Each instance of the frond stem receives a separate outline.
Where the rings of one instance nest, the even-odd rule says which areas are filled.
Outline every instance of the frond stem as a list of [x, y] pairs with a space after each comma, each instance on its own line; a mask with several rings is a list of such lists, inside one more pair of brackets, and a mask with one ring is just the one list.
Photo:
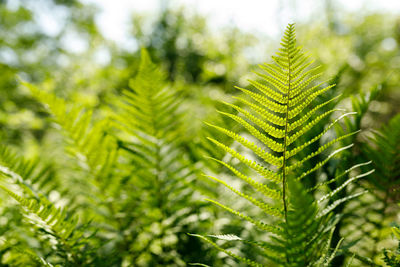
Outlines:
[[[289, 110], [290, 99], [291, 81], [291, 68], [290, 55], [288, 51], [288, 86], [286, 107], [285, 118], [285, 131], [283, 143], [283, 147], [282, 178], [282, 191], [283, 203], [285, 222], [287, 226], [288, 222], [287, 207], [286, 196], [286, 185], [287, 181], [286, 164], [287, 158], [286, 158], [288, 130]], [[286, 261], [289, 262], [288, 256], [286, 252]], [[285, 228], [287, 232], [287, 227], [285, 227]]]
[[[287, 109], [286, 116], [285, 129], [283, 153], [283, 157], [282, 174], [282, 188], [283, 202], [285, 219], [286, 225], [288, 220], [287, 217], [287, 212], [286, 193], [286, 182], [287, 176], [286, 169], [286, 165], [287, 157], [286, 159], [287, 144], [288, 124], [288, 107]], [[289, 91], [290, 89], [290, 84], [289, 86]], [[288, 90], [288, 94], [289, 96], [289, 92]]]

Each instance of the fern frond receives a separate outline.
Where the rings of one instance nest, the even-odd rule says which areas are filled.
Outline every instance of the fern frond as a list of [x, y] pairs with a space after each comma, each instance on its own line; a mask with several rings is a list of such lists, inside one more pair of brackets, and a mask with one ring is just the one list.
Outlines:
[[[130, 196], [132, 191], [136, 191], [138, 197], [134, 199], [128, 198], [122, 202], [124, 206], [132, 207], [137, 217], [137, 222], [132, 220], [131, 216], [121, 219], [123, 225], [129, 229], [130, 235], [143, 236], [149, 241], [138, 244], [130, 237], [121, 241], [121, 246], [131, 247], [135, 246], [133, 254], [135, 259], [151, 254], [154, 246], [160, 247], [163, 252], [153, 256], [147, 261], [147, 266], [164, 265], [186, 266], [178, 256], [168, 261], [167, 258], [180, 253], [176, 244], [182, 234], [190, 229], [194, 230], [197, 226], [187, 221], [186, 217], [190, 215], [199, 219], [195, 220], [201, 222], [197, 215], [204, 205], [196, 200], [193, 193], [196, 186], [195, 177], [197, 170], [190, 160], [181, 142], [186, 130], [182, 122], [181, 100], [179, 100], [179, 91], [168, 82], [165, 74], [156, 64], [152, 62], [146, 50], [142, 49], [140, 63], [135, 77], [129, 81], [129, 88], [122, 91], [122, 95], [113, 103], [112, 122], [121, 152], [123, 160], [121, 164], [127, 171], [125, 184], [127, 188], [120, 188], [123, 193]], [[163, 242], [169, 238], [175, 241], [170, 244]], [[157, 227], [160, 231], [154, 232], [153, 227]], [[131, 257], [131, 253], [127, 252], [125, 257]], [[152, 211], [147, 217], [142, 215], [148, 213]], [[124, 228], [118, 231], [124, 232]]]
[[[7, 246], [11, 248], [11, 252], [12, 251], [16, 253], [2, 262], [5, 264], [12, 266], [39, 266], [52, 267], [55, 265], [53, 265], [47, 261], [42, 257], [36, 254], [35, 252], [28, 248], [20, 246], [16, 246], [11, 244], [5, 240], [4, 240]], [[25, 264], [29, 263], [29, 265]]]
[[29, 213], [35, 214], [39, 218], [45, 223], [56, 237], [65, 242], [65, 240], [69, 238], [76, 227], [78, 222], [77, 218], [69, 218], [64, 210], [57, 209], [50, 202], [43, 198], [41, 198], [38, 200], [33, 198], [29, 199], [23, 197], [15, 193], [4, 186], [0, 186], [0, 187], [18, 202]]
[[[398, 194], [400, 172], [398, 166], [400, 166], [400, 115], [396, 114], [391, 120], [378, 130], [373, 132], [368, 141], [360, 145], [361, 149], [361, 154], [356, 157], [353, 161], [358, 162], [362, 160], [370, 160], [375, 172], [361, 180], [357, 183], [359, 190], [369, 190], [365, 199], [356, 199], [353, 206], [359, 208], [350, 210], [352, 217], [348, 216], [346, 227], [350, 228], [350, 224], [355, 229], [351, 234], [353, 239], [362, 238], [358, 245], [366, 247], [360, 253], [362, 256], [371, 258], [380, 253], [380, 247], [385, 245], [391, 238], [389, 234], [390, 227], [389, 223], [396, 220], [398, 206], [397, 202]], [[375, 87], [368, 93], [352, 99], [352, 105], [354, 109], [363, 114], [367, 114], [369, 105], [377, 96], [379, 92], [379, 87]], [[354, 128], [361, 123], [362, 117], [358, 117], [353, 121], [349, 121], [347, 125]], [[373, 225], [374, 229], [362, 229], [362, 225]], [[368, 166], [361, 166], [362, 172], [368, 172]], [[354, 227], [353, 218], [358, 218], [358, 225]], [[363, 214], [374, 214], [374, 216], [363, 216]]]
[[[29, 187], [35, 185], [45, 191], [49, 192], [56, 187], [58, 187], [58, 181], [54, 171], [51, 164], [41, 164], [40, 160], [36, 158], [29, 160], [23, 158], [8, 147], [4, 145], [0, 145], [0, 163], [3, 167], [2, 169], [11, 175], [17, 175], [14, 180], [20, 183], [22, 183]], [[8, 168], [5, 170], [4, 167]]]
[[[208, 200], [227, 211], [253, 224], [261, 230], [274, 234], [269, 237], [274, 241], [273, 251], [266, 252], [264, 256], [277, 264], [287, 266], [317, 266], [318, 262], [327, 267], [338, 249], [331, 253], [319, 251], [318, 247], [329, 243], [334, 226], [338, 221], [331, 211], [338, 205], [361, 194], [357, 193], [333, 202], [338, 193], [347, 188], [349, 184], [373, 172], [367, 171], [353, 176], [339, 185], [335, 191], [325, 193], [318, 201], [310, 192], [320, 190], [322, 194], [328, 189], [322, 186], [331, 183], [321, 181], [320, 185], [308, 188], [302, 184], [303, 178], [311, 173], [318, 173], [329, 160], [352, 146], [337, 147], [341, 141], [359, 133], [355, 129], [351, 132], [340, 135], [323, 142], [327, 134], [343, 120], [355, 114], [354, 112], [345, 113], [335, 118], [326, 127], [321, 129], [320, 124], [343, 109], [322, 110], [330, 105], [339, 97], [328, 99], [314, 107], [310, 105], [320, 96], [336, 85], [325, 82], [314, 84], [322, 74], [319, 66], [313, 66], [313, 61], [296, 44], [294, 25], [289, 24], [282, 39], [282, 46], [273, 58], [274, 63], [260, 66], [265, 73], [254, 72], [262, 81], [248, 81], [258, 91], [236, 87], [244, 96], [234, 97], [244, 105], [239, 106], [229, 103], [224, 103], [238, 113], [219, 112], [224, 116], [232, 119], [239, 125], [254, 139], [246, 138], [235, 132], [213, 124], [208, 125], [235, 141], [242, 147], [253, 153], [257, 157], [247, 157], [236, 149], [213, 138], [208, 138], [213, 144], [236, 159], [254, 173], [268, 180], [267, 186], [275, 187], [280, 184], [279, 199], [273, 198], [273, 204], [259, 200], [249, 192], [241, 192], [226, 182], [212, 175], [206, 176], [224, 186], [268, 215], [267, 219], [277, 225], [279, 230], [269, 225], [215, 200]], [[260, 190], [262, 187], [252, 178], [252, 174], [244, 174], [231, 164], [213, 159], [226, 167], [241, 180], [266, 197], [271, 195]], [[230, 254], [205, 237], [200, 237], [221, 251]], [[285, 260], [276, 258], [275, 252], [283, 253]], [[336, 149], [327, 156], [323, 156], [332, 148]], [[237, 260], [248, 261], [237, 256], [233, 255]], [[239, 237], [228, 241], [241, 241]], [[346, 174], [356, 168], [349, 168]], [[339, 177], [332, 180], [338, 181]], [[226, 239], [223, 235], [221, 239]]]
[[85, 109], [76, 105], [71, 106], [63, 99], [59, 98], [53, 94], [43, 91], [28, 83], [23, 84], [29, 88], [33, 96], [46, 106], [48, 110], [53, 116], [53, 120], [62, 130], [67, 137], [70, 144], [66, 149], [81, 163], [80, 165], [92, 174], [95, 179], [100, 180], [110, 174], [112, 167], [116, 160], [117, 154], [117, 144], [113, 137], [107, 133], [110, 127], [107, 120], [100, 121], [96, 123], [92, 123], [92, 112], [83, 110]]
[[[60, 250], [59, 249], [59, 254], [63, 257], [65, 262], [78, 264], [80, 261], [80, 246], [84, 246], [87, 245], [87, 240], [81, 237], [83, 233], [79, 229], [77, 216], [72, 216], [64, 209], [58, 208], [43, 195], [35, 191], [30, 184], [25, 182], [26, 181], [20, 174], [13, 171], [8, 167], [0, 166], [0, 173], [5, 177], [10, 177], [11, 179], [6, 179], [2, 181], [0, 188], [19, 203], [23, 210], [30, 220], [32, 224], [42, 230], [38, 232], [44, 236], [49, 235], [54, 237]], [[20, 193], [16, 193], [15, 191], [20, 191]]]

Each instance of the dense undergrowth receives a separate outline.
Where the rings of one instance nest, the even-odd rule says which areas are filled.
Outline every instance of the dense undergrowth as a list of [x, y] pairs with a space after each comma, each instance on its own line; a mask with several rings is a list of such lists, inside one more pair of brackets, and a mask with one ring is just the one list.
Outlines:
[[387, 124], [362, 137], [361, 122], [386, 85], [377, 85], [367, 93], [351, 96], [337, 92], [336, 84], [340, 82], [341, 72], [332, 79], [320, 81], [322, 70], [297, 44], [294, 25], [289, 24], [282, 39], [281, 46], [271, 62], [260, 65], [246, 88], [237, 87], [238, 93], [227, 102], [211, 104], [219, 110], [203, 116], [205, 123], [198, 122], [192, 114], [198, 112], [181, 83], [171, 81], [161, 67], [153, 63], [147, 51], [142, 49], [140, 62], [126, 89], [105, 97], [105, 101], [95, 108], [80, 105], [60, 97], [50, 90], [21, 81], [21, 85], [37, 102], [34, 107], [51, 127], [47, 148], [35, 158], [26, 159], [6, 143], [0, 146], [1, 199], [0, 246], [1, 264], [5, 266], [329, 266], [400, 266], [399, 254], [394, 237], [400, 237], [396, 222], [398, 213], [400, 166], [400, 116], [393, 116]]

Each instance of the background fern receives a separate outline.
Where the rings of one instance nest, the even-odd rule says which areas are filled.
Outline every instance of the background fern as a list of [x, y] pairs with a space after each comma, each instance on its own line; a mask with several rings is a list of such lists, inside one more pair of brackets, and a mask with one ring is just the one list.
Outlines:
[[[17, 201], [22, 208], [21, 210], [35, 227], [32, 233], [27, 232], [26, 234], [32, 235], [42, 241], [41, 247], [42, 251], [38, 254], [26, 247], [28, 244], [15, 244], [17, 252], [21, 252], [37, 263], [52, 265], [46, 261], [41, 253], [48, 253], [53, 254], [52, 251], [56, 251], [53, 256], [52, 262], [68, 266], [80, 265], [84, 262], [90, 262], [90, 248], [85, 245], [85, 243], [89, 244], [89, 240], [82, 238], [83, 232], [79, 229], [84, 225], [78, 226], [78, 218], [64, 209], [62, 210], [49, 201], [47, 196], [37, 191], [33, 187], [39, 185], [43, 185], [43, 183], [38, 183], [36, 179], [51, 179], [51, 173], [48, 168], [40, 168], [37, 161], [27, 161], [15, 155], [3, 146], [2, 151], [3, 166], [1, 168], [1, 174], [5, 178], [0, 186], [4, 191]], [[13, 238], [19, 241], [17, 236], [13, 236], [8, 242], [12, 242]], [[14, 260], [10, 259], [11, 263]]]
[[[188, 251], [185, 242], [193, 242], [185, 233], [193, 229], [192, 222], [196, 220], [201, 230], [202, 224], [199, 215], [203, 212], [202, 208], [203, 204], [197, 200], [195, 190], [196, 184], [194, 180], [197, 170], [183, 149], [180, 136], [185, 134], [181, 119], [180, 103], [178, 92], [166, 82], [165, 75], [156, 65], [152, 63], [147, 52], [142, 50], [141, 62], [136, 77], [130, 81], [130, 89], [123, 92], [123, 96], [115, 102], [116, 110], [113, 121], [115, 128], [121, 130], [116, 133], [119, 147], [125, 152], [121, 169], [129, 170], [124, 182], [128, 187], [126, 193], [134, 191], [140, 192], [136, 197], [135, 202], [128, 202], [121, 205], [122, 210], [116, 212], [123, 212], [127, 209], [136, 214], [137, 221], [132, 221], [128, 218], [121, 220], [121, 224], [128, 230], [125, 234], [127, 239], [134, 244], [134, 252], [128, 253], [129, 261], [141, 263], [148, 265], [178, 266], [185, 265], [184, 261], [197, 257], [196, 251]], [[147, 213], [146, 218], [141, 215]], [[146, 212], [151, 208], [151, 213]], [[186, 255], [186, 258], [178, 254]]]
[[[197, 171], [191, 160], [184, 154], [183, 145], [179, 143], [179, 135], [184, 133], [179, 120], [179, 106], [173, 89], [168, 87], [163, 74], [150, 60], [147, 52], [143, 50], [143, 57], [136, 77], [131, 83], [134, 90], [127, 90], [122, 98], [116, 101], [117, 111], [112, 117], [94, 122], [91, 112], [76, 105], [72, 105], [50, 93], [42, 91], [29, 84], [25, 84], [36, 98], [44, 104], [52, 115], [52, 119], [64, 137], [64, 151], [72, 157], [70, 161], [54, 163], [58, 174], [70, 178], [50, 188], [47, 194], [54, 194], [53, 190], [60, 190], [70, 197], [67, 201], [70, 210], [90, 224], [78, 226], [76, 218], [72, 219], [48, 200], [29, 189], [33, 183], [39, 190], [46, 189], [48, 180], [58, 181], [48, 175], [49, 167], [42, 170], [37, 166], [37, 162], [26, 162], [2, 147], [2, 158], [8, 168], [13, 168], [20, 173], [11, 175], [18, 184], [27, 191], [22, 196], [7, 184], [2, 188], [30, 213], [36, 214], [47, 226], [46, 232], [60, 239], [61, 246], [53, 251], [59, 256], [60, 252], [65, 265], [92, 264], [106, 266], [118, 266], [126, 262], [135, 262], [138, 266], [169, 265], [178, 266], [197, 257], [196, 251], [191, 251], [192, 248], [202, 248], [201, 243], [192, 240], [185, 233], [203, 227], [199, 215], [210, 217], [209, 211], [202, 209], [205, 205], [196, 200], [194, 179]], [[57, 264], [63, 261], [51, 258], [51, 254], [45, 256], [31, 251], [26, 245], [23, 250], [25, 254], [52, 264]], [[74, 183], [80, 183], [80, 189], [73, 192], [66, 191]], [[179, 238], [190, 243], [192, 247], [188, 247], [183, 243], [178, 245]], [[143, 216], [150, 208], [153, 212]], [[21, 182], [26, 180], [31, 183], [26, 185]], [[193, 226], [192, 221], [197, 221], [198, 225]], [[191, 207], [186, 207], [187, 203], [192, 203]], [[125, 253], [119, 253], [122, 247]], [[68, 251], [61, 245], [68, 247]], [[8, 174], [7, 169], [3, 173]]]

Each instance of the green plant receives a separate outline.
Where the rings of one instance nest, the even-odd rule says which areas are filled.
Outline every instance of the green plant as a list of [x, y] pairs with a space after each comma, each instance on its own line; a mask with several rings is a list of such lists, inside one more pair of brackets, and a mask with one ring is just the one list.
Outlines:
[[[340, 110], [332, 109], [319, 113], [323, 107], [334, 101], [337, 97], [328, 100], [314, 107], [309, 106], [315, 98], [334, 87], [323, 82], [313, 85], [314, 81], [320, 76], [319, 67], [310, 67], [313, 62], [296, 44], [294, 24], [289, 24], [282, 40], [280, 51], [273, 58], [275, 64], [265, 64], [260, 66], [266, 73], [255, 73], [265, 82], [249, 81], [257, 91], [236, 87], [251, 99], [236, 97], [245, 107], [226, 103], [241, 115], [221, 113], [235, 121], [246, 129], [248, 138], [227, 129], [214, 125], [210, 126], [229, 136], [244, 147], [246, 153], [252, 151], [252, 158], [212, 138], [208, 139], [243, 165], [236, 167], [218, 159], [213, 159], [232, 171], [236, 177], [255, 190], [250, 193], [240, 191], [221, 179], [208, 175], [212, 179], [223, 185], [261, 210], [263, 215], [258, 214], [254, 218], [214, 200], [208, 200], [229, 212], [256, 226], [262, 232], [270, 233], [263, 241], [245, 240], [236, 236], [216, 235], [209, 236], [197, 235], [220, 250], [250, 266], [261, 266], [274, 263], [280, 266], [328, 266], [331, 251], [325, 251], [317, 248], [330, 243], [330, 234], [341, 215], [331, 212], [340, 204], [364, 193], [363, 191], [330, 202], [340, 191], [345, 190], [350, 183], [373, 172], [353, 173], [354, 169], [363, 165], [354, 166], [336, 175], [332, 180], [325, 180], [320, 168], [332, 158], [353, 145], [337, 148], [323, 159], [310, 168], [304, 168], [306, 162], [318, 155], [325, 153], [340, 141], [357, 133], [358, 131], [347, 133], [327, 141], [324, 138], [341, 119], [353, 113], [345, 113], [326, 126], [322, 131], [311, 138], [304, 139], [306, 133], [323, 119]], [[214, 238], [232, 241], [239, 240], [260, 250], [261, 262], [234, 253], [213, 242], [210, 238]], [[319, 172], [319, 179], [314, 187], [305, 187], [301, 182], [312, 172]], [[332, 191], [327, 185], [337, 181], [351, 171], [353, 175]], [[312, 144], [317, 142], [321, 144], [313, 151], [299, 158], [299, 153]], [[244, 166], [253, 171], [248, 175], [238, 169]], [[267, 215], [269, 223], [265, 223], [262, 218]]]
[[[4, 191], [18, 202], [29, 221], [34, 227], [35, 231], [31, 234], [42, 241], [43, 245], [41, 253], [37, 254], [23, 242], [19, 241], [15, 234], [10, 236], [9, 244], [15, 243], [11, 250], [15, 250], [17, 254], [22, 254], [27, 255], [30, 261], [38, 262], [46, 266], [53, 266], [42, 255], [48, 253], [52, 254], [52, 262], [69, 266], [74, 266], [82, 264], [84, 262], [90, 262], [90, 249], [89, 240], [83, 236], [85, 226], [82, 224], [78, 225], [78, 217], [65, 209], [57, 208], [46, 196], [33, 187], [39, 185], [43, 188], [46, 188], [46, 184], [51, 184], [50, 179], [54, 178], [54, 174], [49, 167], [42, 167], [37, 160], [33, 161], [26, 160], [18, 156], [3, 145], [0, 150], [2, 167], [0, 169], [1, 176], [3, 177], [0, 187]], [[6, 262], [10, 264], [25, 264], [20, 258], [6, 258]]]
[[[356, 243], [358, 248], [361, 247], [360, 239], [368, 237], [367, 233], [363, 232], [364, 220], [359, 221], [360, 217], [356, 217], [360, 210], [364, 212], [372, 207], [371, 203], [367, 201], [371, 192], [368, 187], [361, 186], [368, 178], [376, 174], [376, 171], [372, 174], [356, 181], [350, 189], [341, 191], [332, 202], [339, 198], [343, 198], [362, 190], [370, 191], [359, 198], [353, 199], [342, 204], [335, 208], [334, 212], [342, 215], [342, 220], [339, 221], [333, 234], [332, 247], [336, 246], [342, 236], [346, 236], [346, 239], [343, 243], [342, 253], [335, 258], [332, 264], [342, 266], [347, 256], [352, 255], [358, 259], [363, 261], [363, 264], [371, 264], [372, 261], [368, 258], [371, 254], [365, 253], [372, 246], [368, 246], [361, 252], [364, 257], [360, 257], [358, 249], [356, 254], [351, 251]], [[341, 141], [342, 146], [354, 145], [351, 149], [344, 151], [341, 156], [324, 167], [324, 172], [328, 175], [328, 179], [332, 179], [337, 174], [355, 165], [360, 166], [362, 170], [367, 171], [371, 168], [369, 164], [361, 164], [365, 162], [371, 162], [370, 158], [361, 156], [361, 147], [364, 143], [363, 137], [369, 129], [363, 128], [363, 131]], [[347, 131], [356, 131], [364, 126], [362, 124], [363, 119], [369, 115], [368, 111], [371, 104], [378, 96], [381, 91], [382, 85], [374, 86], [367, 94], [361, 92], [359, 96], [351, 96], [351, 103], [352, 110], [357, 113], [353, 116], [344, 118], [344, 127], [339, 126], [335, 128], [337, 135], [343, 135]], [[338, 187], [350, 177], [351, 173], [348, 173], [334, 183], [330, 184], [331, 191]], [[363, 203], [360, 207], [359, 203]]]
[[[166, 74], [162, 71], [151, 60], [147, 52], [143, 49], [141, 55], [141, 61], [136, 77], [130, 81], [130, 88], [123, 91], [123, 95], [113, 102], [115, 109], [113, 119], [119, 146], [123, 152], [124, 161], [120, 166], [120, 170], [126, 170], [126, 177], [132, 190], [138, 191], [134, 212], [136, 221], [123, 220], [122, 226], [127, 229], [125, 238], [131, 242], [134, 248], [127, 255], [130, 262], [145, 262], [149, 266], [159, 265], [168, 266], [184, 266], [186, 261], [198, 257], [195, 251], [188, 251], [189, 247], [184, 243], [193, 242], [185, 233], [192, 229], [201, 228], [203, 224], [199, 216], [204, 210], [204, 205], [194, 196], [195, 180], [197, 170], [183, 149], [180, 136], [185, 135], [180, 108], [179, 92], [166, 81]], [[194, 226], [186, 218], [193, 215], [198, 224]], [[130, 209], [123, 204], [119, 212]], [[187, 257], [177, 257], [181, 253]], [[144, 213], [148, 215], [144, 217], [140, 215]]]
[[[1, 165], [0, 171], [5, 177], [2, 189], [18, 202], [25, 214], [37, 216], [36, 220], [31, 220], [36, 230], [28, 232], [41, 246], [24, 241], [23, 236], [14, 236], [5, 242], [2, 250], [9, 251], [14, 241], [20, 243], [12, 254], [25, 255], [19, 258], [7, 257], [5, 262], [13, 265], [26, 263], [33, 260], [37, 264], [72, 266], [118, 266], [130, 264], [137, 266], [184, 266], [186, 262], [198, 258], [198, 251], [207, 251], [199, 240], [189, 236], [185, 233], [207, 229], [208, 223], [199, 216], [210, 216], [209, 208], [195, 194], [197, 168], [194, 161], [188, 158], [179, 136], [184, 134], [177, 91], [165, 80], [165, 75], [152, 61], [144, 49], [137, 74], [130, 82], [130, 88], [125, 90], [122, 95], [111, 99], [112, 112], [105, 118], [77, 104], [71, 104], [51, 93], [43, 91], [27, 83], [23, 83], [37, 100], [43, 104], [57, 130], [62, 133], [58, 147], [62, 147], [57, 157], [49, 166], [42, 169], [37, 161], [26, 161], [5, 147], [0, 147]], [[214, 253], [210, 253], [209, 261], [218, 262]], [[56, 201], [51, 201], [53, 195], [61, 195]], [[49, 245], [53, 241], [57, 245]]]
[[372, 241], [373, 245], [369, 247], [365, 245], [365, 250], [370, 252], [371, 255], [375, 255], [380, 257], [379, 250], [379, 245], [383, 244], [389, 238], [389, 226], [391, 222], [396, 222], [396, 217], [398, 213], [399, 189], [399, 184], [400, 172], [398, 167], [400, 163], [400, 115], [396, 115], [385, 125], [379, 130], [374, 132], [370, 138], [370, 142], [363, 144], [361, 153], [363, 157], [372, 160], [375, 169], [375, 173], [367, 178], [361, 185], [365, 188], [369, 189], [372, 199], [369, 206], [366, 202], [360, 203], [359, 207], [363, 207], [361, 210], [367, 213], [369, 216], [357, 215], [363, 219], [363, 225], [369, 225], [371, 230], [364, 230], [361, 236], [365, 238], [367, 237]]
[[[374, 173], [356, 181], [354, 187], [346, 193], [349, 194], [358, 190], [367, 190], [368, 193], [359, 198], [353, 200], [342, 207], [343, 219], [341, 222], [341, 236], [347, 236], [343, 246], [349, 245], [346, 249], [346, 253], [355, 255], [355, 259], [360, 261], [364, 264], [373, 265], [374, 262], [382, 265], [382, 256], [380, 252], [380, 247], [387, 244], [390, 231], [389, 226], [391, 222], [396, 222], [398, 194], [398, 181], [399, 173], [396, 167], [399, 161], [399, 149], [398, 145], [400, 141], [399, 136], [400, 131], [399, 116], [397, 115], [379, 130], [369, 129], [365, 129], [362, 138], [352, 138], [344, 141], [343, 145], [348, 145], [350, 142], [355, 144], [353, 151], [349, 151], [340, 158], [340, 165], [347, 167], [367, 161], [371, 161], [374, 169]], [[358, 97], [352, 97], [352, 104], [353, 110], [357, 111], [357, 115], [354, 120], [346, 119], [345, 124], [348, 129], [356, 129], [361, 127], [361, 122], [363, 118], [367, 117], [368, 111], [372, 103], [378, 99], [381, 90], [381, 86], [377, 86], [370, 90], [369, 94], [362, 94]], [[371, 166], [361, 166], [362, 170], [367, 171]], [[343, 129], [338, 132], [343, 133]]]
[[[195, 62], [201, 69], [179, 73], [190, 58], [174, 61], [180, 63], [167, 73], [150, 59], [152, 54], [142, 49], [140, 60], [137, 54], [115, 57], [128, 65], [117, 69], [113, 64], [82, 82], [86, 74], [75, 69], [79, 61], [59, 73], [78, 74], [49, 79], [37, 85], [21, 82], [21, 96], [27, 99], [14, 106], [11, 90], [3, 93], [4, 111], [23, 108], [18, 114], [29, 114], [34, 117], [28, 132], [17, 128], [26, 121], [2, 112], [0, 156], [0, 266], [188, 266], [360, 266], [399, 265], [398, 251], [380, 250], [389, 244], [389, 224], [397, 225], [400, 128], [400, 116], [395, 116], [378, 131], [374, 132], [372, 122], [376, 115], [383, 113], [386, 102], [380, 96], [388, 96], [385, 83], [365, 94], [361, 92], [349, 101], [346, 95], [352, 88], [341, 89], [335, 85], [346, 78], [348, 66], [344, 65], [333, 79], [317, 82], [322, 73], [296, 43], [294, 24], [289, 24], [273, 64], [261, 64], [262, 73], [256, 72], [257, 78], [249, 81], [251, 89], [237, 87], [237, 93], [229, 103], [222, 101], [240, 60], [227, 53], [222, 60]], [[6, 133], [11, 126], [19, 133], [32, 133], [32, 137], [14, 138], [14, 132]], [[7, 81], [13, 80], [16, 69], [2, 74]], [[96, 87], [101, 83], [101, 88], [114, 87], [115, 91], [106, 92]], [[222, 76], [224, 81], [213, 81], [214, 73]], [[391, 104], [385, 119], [396, 110]], [[80, 88], [91, 97], [82, 99]], [[225, 219], [222, 213], [237, 215]], [[395, 226], [393, 232], [398, 239], [399, 230]], [[230, 65], [224, 71], [218, 64]], [[192, 43], [188, 51], [197, 51]], [[77, 68], [83, 71], [89, 62]], [[214, 57], [222, 56], [223, 47]], [[209, 201], [202, 201], [202, 195], [206, 195]], [[353, 112], [347, 112], [344, 108], [349, 106]], [[238, 51], [233, 47], [226, 51]]]

